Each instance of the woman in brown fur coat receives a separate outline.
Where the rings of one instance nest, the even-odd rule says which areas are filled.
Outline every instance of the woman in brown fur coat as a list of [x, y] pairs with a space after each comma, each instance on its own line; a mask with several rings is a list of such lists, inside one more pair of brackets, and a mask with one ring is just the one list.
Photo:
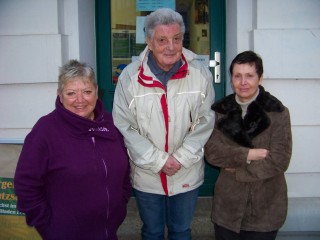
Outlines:
[[215, 228], [216, 240], [268, 240], [275, 239], [279, 228], [283, 225], [287, 214], [287, 187], [284, 174], [288, 167], [292, 151], [292, 140], [289, 110], [276, 98], [266, 91], [261, 85], [263, 77], [263, 66], [261, 57], [250, 50], [237, 55], [231, 64], [230, 69], [232, 84], [235, 93], [230, 95], [215, 103], [212, 107], [216, 114], [215, 128], [205, 147], [205, 156], [209, 163], [220, 168], [220, 174], [215, 186], [212, 217]]

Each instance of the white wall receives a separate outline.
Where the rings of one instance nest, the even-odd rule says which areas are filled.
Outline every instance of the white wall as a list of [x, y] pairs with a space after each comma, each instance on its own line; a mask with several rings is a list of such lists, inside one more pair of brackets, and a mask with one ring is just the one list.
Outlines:
[[[307, 0], [303, 1], [297, 0], [227, 0], [227, 67], [238, 52], [250, 49], [255, 51], [262, 56], [264, 63], [264, 87], [278, 98], [290, 109], [293, 137], [293, 153], [290, 165], [286, 175], [288, 184], [289, 206], [288, 218], [282, 231], [320, 231], [320, 189], [318, 185], [320, 181], [320, 150], [319, 146], [320, 132], [320, 102], [317, 97], [320, 90], [320, 13], [320, 0]], [[227, 92], [232, 92], [229, 82]]]
[[0, 7], [0, 108], [2, 113], [0, 120], [0, 143], [21, 143], [28, 132], [39, 118], [53, 110], [56, 96], [58, 68], [70, 59], [76, 59], [87, 62], [96, 70], [95, 47], [95, 17], [94, 0], [1, 0]]

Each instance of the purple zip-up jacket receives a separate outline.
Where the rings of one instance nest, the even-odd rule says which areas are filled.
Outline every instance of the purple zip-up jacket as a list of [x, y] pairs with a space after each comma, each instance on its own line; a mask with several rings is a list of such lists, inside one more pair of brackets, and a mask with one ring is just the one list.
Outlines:
[[131, 193], [131, 186], [129, 178], [129, 161], [122, 137], [114, 125], [111, 114], [104, 111], [102, 103], [99, 99], [95, 109], [95, 117], [94, 121], [79, 116], [65, 109], [60, 102], [59, 97], [57, 97], [55, 110], [49, 114], [39, 119], [31, 131], [27, 136], [18, 162], [14, 181], [16, 194], [18, 198], [17, 206], [18, 210], [25, 213], [27, 224], [35, 227], [44, 240], [101, 240], [105, 239], [112, 240], [117, 239], [116, 233], [118, 228], [125, 218], [127, 210], [127, 203]]

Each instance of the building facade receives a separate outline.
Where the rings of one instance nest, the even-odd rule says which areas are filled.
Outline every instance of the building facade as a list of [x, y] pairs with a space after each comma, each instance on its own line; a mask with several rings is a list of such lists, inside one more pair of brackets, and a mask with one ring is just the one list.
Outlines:
[[[237, 53], [250, 49], [260, 54], [264, 61], [265, 72], [263, 86], [276, 96], [289, 108], [291, 115], [293, 138], [293, 153], [290, 166], [286, 174], [289, 192], [289, 209], [287, 221], [282, 231], [320, 231], [320, 189], [317, 185], [320, 181], [320, 150], [319, 146], [320, 132], [320, 102], [317, 95], [320, 91], [320, 0], [225, 0], [226, 12], [226, 58], [222, 63], [228, 67], [231, 61]], [[97, 69], [96, 52], [96, 28], [95, 23], [96, 5], [94, 0], [0, 0], [0, 108], [1, 112], [0, 123], [0, 178], [11, 178], [25, 137], [37, 120], [54, 109], [54, 101], [56, 96], [58, 69], [69, 59], [77, 59], [88, 63]], [[226, 77], [226, 94], [233, 92]]]

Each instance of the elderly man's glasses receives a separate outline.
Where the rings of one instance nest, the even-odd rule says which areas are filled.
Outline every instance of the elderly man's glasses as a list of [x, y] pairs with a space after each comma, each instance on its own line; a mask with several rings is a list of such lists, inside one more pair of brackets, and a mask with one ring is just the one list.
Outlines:
[[157, 44], [161, 46], [165, 46], [169, 44], [182, 44], [183, 39], [183, 35], [182, 34], [178, 34], [180, 35], [177, 35], [171, 38], [163, 37], [155, 37], [154, 39], [157, 43]]

